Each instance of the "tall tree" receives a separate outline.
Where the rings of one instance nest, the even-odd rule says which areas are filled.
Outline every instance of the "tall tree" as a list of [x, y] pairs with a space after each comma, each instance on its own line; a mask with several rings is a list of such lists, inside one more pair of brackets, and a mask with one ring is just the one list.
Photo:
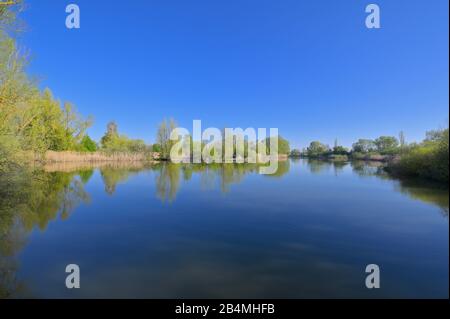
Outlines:
[[168, 122], [165, 118], [160, 124], [158, 128], [156, 137], [157, 141], [157, 143], [160, 147], [160, 157], [163, 159], [169, 159], [170, 155], [170, 151], [172, 146], [175, 142], [170, 140], [170, 136], [172, 131], [177, 127], [176, 122], [172, 119], [171, 118]]
[[397, 149], [399, 145], [399, 141], [395, 137], [391, 136], [382, 136], [378, 138], [377, 138], [374, 143], [375, 143], [377, 150], [382, 154], [394, 154]]
[[374, 141], [373, 140], [365, 139], [360, 139], [355, 143], [353, 145], [353, 150], [354, 152], [363, 153], [368, 153], [374, 151], [376, 146]]

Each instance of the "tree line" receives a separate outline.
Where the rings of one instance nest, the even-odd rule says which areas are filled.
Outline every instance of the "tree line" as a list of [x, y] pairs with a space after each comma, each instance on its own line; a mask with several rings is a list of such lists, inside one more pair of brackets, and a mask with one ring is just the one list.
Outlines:
[[318, 141], [311, 142], [309, 146], [302, 151], [296, 149], [291, 152], [291, 157], [304, 157], [316, 159], [359, 160], [379, 160], [388, 162], [386, 170], [395, 175], [426, 178], [442, 182], [448, 182], [449, 178], [449, 128], [426, 132], [426, 137], [421, 143], [407, 143], [403, 132], [400, 132], [398, 138], [393, 136], [382, 136], [374, 140], [368, 139], [360, 139], [353, 144], [351, 149], [340, 146], [336, 140], [334, 147], [332, 148], [325, 144]]
[[309, 146], [302, 151], [296, 150], [292, 151], [291, 155], [308, 157], [313, 158], [324, 158], [332, 156], [342, 156], [365, 157], [368, 155], [396, 155], [402, 152], [406, 145], [403, 132], [401, 132], [398, 138], [391, 136], [381, 136], [375, 140], [365, 139], [360, 139], [353, 144], [351, 150], [345, 147], [340, 145], [336, 139], [333, 147], [332, 147], [319, 141], [312, 141]]

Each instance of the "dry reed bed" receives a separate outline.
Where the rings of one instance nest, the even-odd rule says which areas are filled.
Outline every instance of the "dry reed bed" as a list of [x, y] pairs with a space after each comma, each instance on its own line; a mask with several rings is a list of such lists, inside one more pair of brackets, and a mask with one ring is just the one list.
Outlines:
[[145, 153], [105, 153], [101, 152], [89, 153], [67, 152], [61, 152], [47, 151], [42, 161], [46, 163], [90, 163], [113, 162], [134, 162], [153, 161], [158, 159], [158, 154], [152, 153], [151, 154]]
[[40, 167], [44, 169], [44, 171], [51, 173], [54, 172], [76, 172], [95, 169], [144, 169], [152, 166], [158, 162], [137, 161], [131, 162], [121, 162], [105, 161], [103, 162], [59, 162], [47, 163]]

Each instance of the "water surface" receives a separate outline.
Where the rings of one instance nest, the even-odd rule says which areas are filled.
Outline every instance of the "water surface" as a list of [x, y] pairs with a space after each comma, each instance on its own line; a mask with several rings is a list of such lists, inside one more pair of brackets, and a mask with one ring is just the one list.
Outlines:
[[[337, 298], [347, 297], [370, 298], [448, 297], [449, 252], [448, 191], [423, 182], [394, 180], [383, 174], [377, 163], [331, 163], [315, 161], [290, 161], [281, 163], [276, 176], [260, 176], [254, 166], [245, 165], [184, 166], [168, 164], [145, 166], [104, 165], [97, 168], [59, 166], [0, 177], [0, 297], [65, 298]], [[365, 286], [365, 266], [376, 263], [381, 269], [381, 290], [368, 290]], [[81, 290], [68, 290], [65, 286], [67, 264], [78, 264], [81, 269]]]

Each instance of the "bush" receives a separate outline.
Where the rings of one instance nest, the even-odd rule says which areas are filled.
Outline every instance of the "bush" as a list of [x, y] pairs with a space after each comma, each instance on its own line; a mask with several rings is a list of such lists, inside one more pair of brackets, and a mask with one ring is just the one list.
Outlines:
[[426, 140], [420, 144], [410, 148], [402, 154], [401, 158], [397, 161], [390, 163], [387, 169], [390, 172], [397, 175], [406, 176], [411, 176], [435, 180], [441, 182], [448, 183], [449, 179], [449, 134], [448, 129], [439, 132], [431, 139]]
[[96, 152], [98, 148], [97, 144], [87, 135], [85, 135], [81, 141], [79, 148], [79, 151], [84, 152]]

